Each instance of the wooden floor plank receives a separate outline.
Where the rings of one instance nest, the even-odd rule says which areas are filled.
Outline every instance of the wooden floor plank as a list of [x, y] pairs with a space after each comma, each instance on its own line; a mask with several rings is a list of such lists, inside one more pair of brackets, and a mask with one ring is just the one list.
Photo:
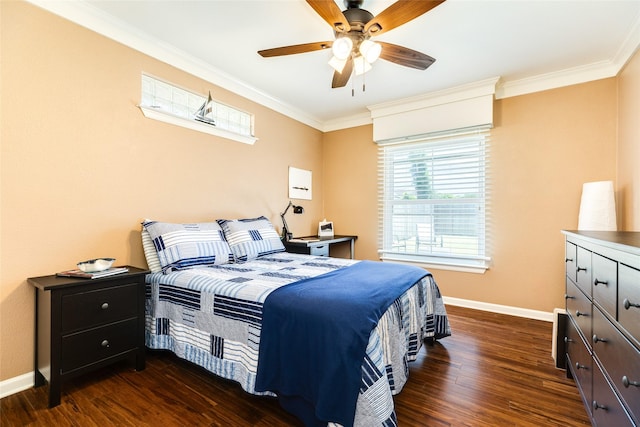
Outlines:
[[[551, 353], [552, 327], [551, 323], [456, 307], [448, 306], [453, 335], [423, 348], [416, 361], [409, 364], [410, 374], [408, 382], [394, 400], [400, 427], [423, 426], [466, 426], [481, 427], [510, 426], [527, 427], [550, 426], [589, 426], [590, 422], [573, 381], [566, 378], [565, 372], [555, 368]], [[274, 398], [255, 396], [245, 393], [237, 383], [216, 377], [200, 368], [180, 360], [166, 352], [148, 352], [146, 370], [137, 373], [125, 364], [118, 364], [73, 380], [63, 385], [62, 404], [50, 410], [47, 406], [47, 387], [32, 388], [0, 400], [0, 418], [2, 426], [183, 426], [252, 426], [259, 427], [300, 426], [300, 422], [282, 409]]]

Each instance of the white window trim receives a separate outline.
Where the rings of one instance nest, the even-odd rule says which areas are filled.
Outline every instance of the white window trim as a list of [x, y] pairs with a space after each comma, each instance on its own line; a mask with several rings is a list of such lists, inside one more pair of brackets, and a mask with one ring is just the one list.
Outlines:
[[[457, 256], [431, 257], [414, 254], [405, 254], [387, 251], [383, 249], [379, 249], [379, 255], [381, 260], [387, 262], [393, 262], [410, 264], [420, 266], [420, 267], [471, 273], [483, 274], [489, 269], [491, 261], [490, 257], [475, 258], [471, 259]], [[474, 126], [469, 128], [446, 131], [400, 138], [390, 139], [383, 141], [375, 141], [380, 146], [406, 143], [433, 138], [437, 138], [443, 135], [454, 137], [460, 134], [470, 133], [474, 131], [486, 131], [490, 129], [491, 125], [485, 125], [481, 126]], [[383, 217], [384, 207], [379, 204], [380, 214], [380, 227], [379, 244], [381, 248], [384, 248], [384, 233], [385, 221]], [[489, 219], [485, 217], [485, 253], [489, 253], [490, 246], [488, 240], [488, 236], [490, 232], [487, 225]], [[489, 195], [485, 193], [485, 203], [488, 203]], [[384, 173], [380, 173], [380, 179], [385, 180]], [[488, 186], [489, 176], [485, 175], [485, 180]]]
[[156, 108], [138, 105], [145, 117], [178, 126], [224, 138], [247, 144], [252, 145], [259, 139], [252, 136], [245, 136], [212, 126], [193, 120], [186, 119], [160, 110]]

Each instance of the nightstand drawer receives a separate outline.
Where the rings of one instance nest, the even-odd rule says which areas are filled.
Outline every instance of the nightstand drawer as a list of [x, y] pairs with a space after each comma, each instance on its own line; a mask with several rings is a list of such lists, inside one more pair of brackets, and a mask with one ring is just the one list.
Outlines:
[[319, 256], [329, 256], [329, 246], [328, 244], [324, 244], [322, 245], [312, 246], [308, 249], [310, 249], [310, 255]]
[[83, 367], [137, 348], [138, 318], [128, 320], [93, 329], [78, 333], [62, 336], [61, 351], [61, 371], [63, 374], [76, 369]]
[[97, 326], [137, 316], [138, 299], [138, 284], [132, 283], [123, 285], [67, 295], [62, 296], [62, 332], [67, 333]]

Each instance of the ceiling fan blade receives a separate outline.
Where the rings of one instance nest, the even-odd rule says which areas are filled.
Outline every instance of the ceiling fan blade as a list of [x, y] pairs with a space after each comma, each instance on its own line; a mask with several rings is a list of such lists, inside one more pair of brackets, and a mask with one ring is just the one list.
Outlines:
[[326, 49], [331, 48], [333, 41], [327, 41], [323, 42], [318, 42], [287, 46], [263, 50], [257, 52], [263, 57], [269, 57], [287, 55], [303, 53]]
[[353, 59], [349, 58], [346, 63], [341, 73], [335, 70], [332, 81], [332, 88], [336, 88], [343, 87], [346, 85], [350, 78], [353, 70]]
[[364, 29], [364, 33], [376, 36], [406, 23], [429, 11], [444, 2], [446, 0], [398, 0], [386, 9], [381, 12], [365, 25]]
[[307, 0], [307, 2], [316, 12], [319, 15], [338, 33], [347, 32], [351, 29], [348, 21], [336, 3], [332, 0]]
[[436, 61], [430, 56], [414, 50], [401, 46], [385, 42], [379, 41], [378, 42], [382, 47], [380, 58], [400, 65], [417, 69], [424, 70]]

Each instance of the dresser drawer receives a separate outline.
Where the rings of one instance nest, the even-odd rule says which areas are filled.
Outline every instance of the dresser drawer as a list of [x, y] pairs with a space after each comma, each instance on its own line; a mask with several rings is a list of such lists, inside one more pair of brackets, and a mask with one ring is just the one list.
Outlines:
[[594, 363], [593, 376], [593, 398], [591, 405], [594, 426], [603, 427], [635, 427], [636, 425], [632, 420], [606, 379], [599, 367]]
[[575, 244], [566, 241], [565, 258], [565, 267], [566, 275], [570, 278], [575, 282], [576, 280], [576, 276], [577, 248]]
[[581, 247], [577, 247], [576, 278], [576, 283], [585, 294], [591, 297], [592, 293], [591, 288], [591, 274], [592, 270], [591, 257], [591, 252]]
[[596, 356], [605, 367], [611, 381], [625, 401], [632, 413], [640, 417], [640, 353], [614, 326], [596, 307], [593, 311], [593, 351]]
[[592, 368], [593, 362], [592, 357], [583, 340], [579, 334], [573, 321], [570, 318], [567, 323], [566, 338], [567, 365], [573, 377], [585, 403], [587, 408], [590, 408], [590, 403], [592, 400]]
[[593, 289], [592, 287], [593, 300], [597, 303], [614, 318], [616, 314], [617, 298], [617, 262], [611, 260], [595, 253], [592, 253], [592, 277]]
[[591, 302], [588, 298], [571, 280], [567, 278], [566, 281], [566, 309], [571, 318], [576, 322], [577, 326], [588, 343], [590, 343], [591, 331], [591, 324], [592, 306]]
[[640, 271], [629, 267], [620, 263], [619, 268], [618, 312], [618, 321], [621, 325], [635, 340], [637, 345], [640, 345]]
[[138, 336], [138, 319], [132, 319], [88, 330], [83, 332], [67, 335], [62, 337], [61, 349], [61, 370], [63, 374], [74, 370], [109, 358], [137, 348], [138, 344], [137, 340]]
[[97, 326], [137, 316], [138, 302], [138, 283], [132, 283], [112, 287], [71, 294], [62, 296], [62, 332], [67, 333]]

